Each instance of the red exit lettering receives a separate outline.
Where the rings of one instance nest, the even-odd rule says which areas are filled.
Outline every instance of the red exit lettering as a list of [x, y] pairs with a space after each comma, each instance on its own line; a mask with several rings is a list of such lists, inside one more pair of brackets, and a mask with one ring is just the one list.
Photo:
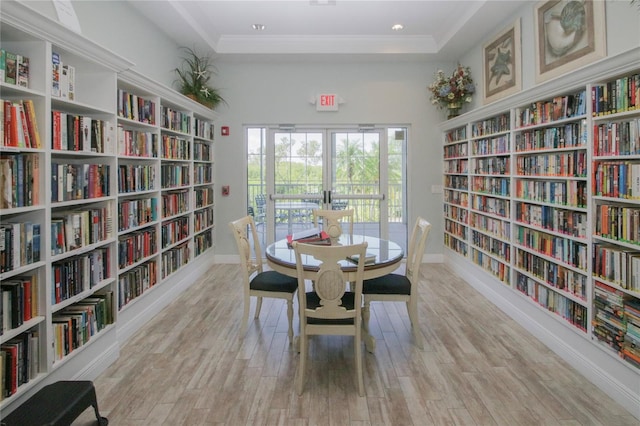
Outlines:
[[334, 106], [335, 104], [335, 95], [321, 95], [320, 98], [320, 105], [323, 106]]

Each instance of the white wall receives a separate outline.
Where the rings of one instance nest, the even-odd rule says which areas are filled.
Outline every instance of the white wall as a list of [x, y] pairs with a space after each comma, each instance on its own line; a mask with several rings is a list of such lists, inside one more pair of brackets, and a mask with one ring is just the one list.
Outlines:
[[[440, 132], [437, 126], [445, 114], [431, 106], [426, 88], [437, 65], [422, 63], [352, 63], [345, 61], [339, 63], [219, 63], [218, 85], [229, 104], [229, 108], [219, 108], [219, 125], [229, 125], [231, 135], [227, 137], [216, 136], [216, 184], [231, 186], [231, 195], [227, 197], [216, 196], [216, 255], [235, 254], [237, 250], [232, 236], [227, 229], [227, 222], [246, 214], [246, 189], [243, 184], [246, 175], [243, 125], [291, 123], [300, 124], [356, 124], [363, 123], [409, 125], [409, 220], [413, 221], [418, 214], [434, 222], [434, 235], [442, 235], [442, 195], [430, 193], [431, 184], [441, 184], [442, 176]], [[309, 98], [320, 92], [337, 94], [345, 100], [337, 112], [316, 112], [315, 105], [309, 104]], [[427, 253], [442, 253], [442, 238], [435, 237], [430, 239]]]

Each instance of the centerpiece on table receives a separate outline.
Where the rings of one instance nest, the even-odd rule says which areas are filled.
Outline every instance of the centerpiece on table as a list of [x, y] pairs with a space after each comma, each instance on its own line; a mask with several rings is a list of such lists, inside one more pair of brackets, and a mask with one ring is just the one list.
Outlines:
[[441, 108], [446, 108], [448, 111], [448, 119], [455, 117], [460, 114], [460, 111], [464, 103], [469, 103], [473, 100], [471, 95], [475, 92], [475, 86], [471, 74], [470, 68], [458, 65], [449, 77], [445, 75], [444, 71], [438, 70], [435, 74], [435, 81], [427, 87], [431, 94], [431, 103]]
[[215, 71], [211, 58], [207, 56], [202, 56], [196, 53], [193, 49], [186, 47], [181, 47], [184, 51], [183, 62], [181, 67], [174, 70], [178, 77], [176, 82], [181, 93], [190, 98], [212, 109], [221, 103], [227, 103], [220, 94], [218, 89], [214, 88], [209, 85], [210, 80]]

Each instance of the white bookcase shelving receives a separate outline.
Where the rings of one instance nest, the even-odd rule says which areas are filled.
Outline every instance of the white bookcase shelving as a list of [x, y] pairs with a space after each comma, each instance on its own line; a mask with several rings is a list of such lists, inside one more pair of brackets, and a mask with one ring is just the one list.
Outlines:
[[640, 415], [640, 236], [640, 50], [634, 49], [478, 109], [443, 123], [445, 247], [447, 263], [476, 288], [636, 415]]
[[[3, 2], [0, 17], [0, 48], [29, 59], [27, 86], [0, 81], [1, 107], [26, 111], [19, 124], [37, 122], [37, 129], [25, 128], [28, 140], [16, 131], [17, 139], [6, 139], [4, 112], [0, 153], [0, 175], [3, 179], [0, 209], [0, 277], [4, 303], [1, 342], [3, 364], [19, 349], [28, 355], [11, 386], [0, 398], [0, 410], [6, 414], [43, 386], [56, 380], [93, 379], [115, 360], [124, 341], [205, 272], [211, 262], [214, 226], [213, 111], [131, 70], [134, 64], [18, 2]], [[123, 93], [135, 96], [136, 115], [123, 114]], [[181, 128], [176, 129], [163, 120], [163, 110], [179, 112]], [[178, 186], [162, 179], [164, 169], [174, 172], [179, 169], [184, 178]], [[53, 88], [57, 72], [60, 86]], [[66, 67], [52, 65], [54, 58]]]

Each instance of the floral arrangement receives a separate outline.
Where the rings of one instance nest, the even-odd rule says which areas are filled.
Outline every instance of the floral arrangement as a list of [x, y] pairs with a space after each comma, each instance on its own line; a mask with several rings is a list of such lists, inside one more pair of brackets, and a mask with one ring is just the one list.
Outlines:
[[176, 68], [175, 71], [178, 77], [177, 82], [181, 93], [211, 108], [215, 108], [218, 104], [226, 102], [217, 90], [209, 85], [210, 77], [215, 73], [215, 69], [210, 58], [205, 56], [198, 55], [194, 50], [187, 47], [182, 47], [185, 54], [183, 57], [183, 64], [181, 68]]
[[428, 88], [431, 93], [431, 103], [445, 109], [451, 104], [457, 104], [459, 109], [463, 103], [468, 103], [472, 101], [472, 95], [475, 91], [475, 86], [471, 74], [470, 68], [459, 65], [448, 78], [441, 69], [435, 73], [435, 80]]

